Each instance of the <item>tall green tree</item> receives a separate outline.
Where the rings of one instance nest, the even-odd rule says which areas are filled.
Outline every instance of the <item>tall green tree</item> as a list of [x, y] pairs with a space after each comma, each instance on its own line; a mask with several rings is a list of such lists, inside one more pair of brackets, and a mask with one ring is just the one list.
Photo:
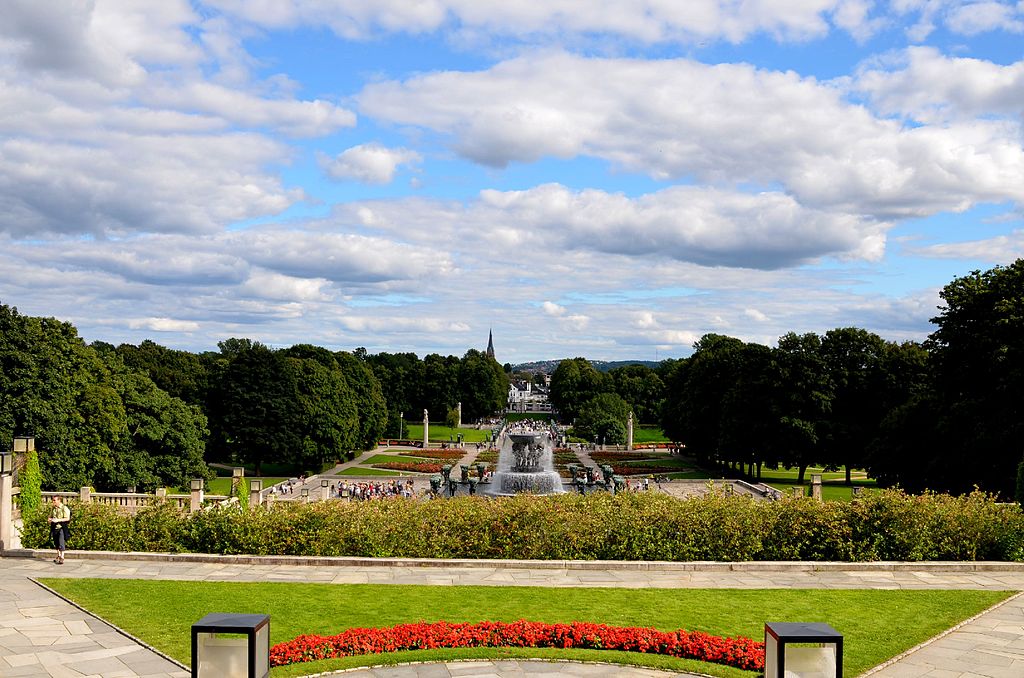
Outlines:
[[629, 404], [619, 395], [612, 393], [599, 393], [582, 405], [579, 409], [573, 429], [574, 434], [579, 437], [605, 444], [618, 444], [626, 442], [627, 430], [627, 421], [630, 410]]
[[259, 475], [265, 461], [288, 461], [301, 446], [302, 411], [299, 399], [298, 377], [293, 364], [286, 356], [273, 351], [263, 344], [246, 341], [221, 342], [220, 346], [226, 362], [218, 376], [215, 395], [218, 405], [220, 444], [238, 460], [253, 465]]
[[561, 361], [552, 374], [549, 395], [549, 399], [563, 421], [571, 422], [578, 417], [581, 407], [598, 394], [607, 391], [604, 375], [595, 369], [589, 360], [581, 357]]
[[851, 484], [851, 470], [865, 466], [867, 448], [877, 434], [881, 421], [888, 413], [889, 403], [884, 392], [886, 385], [886, 342], [878, 335], [859, 328], [849, 327], [829, 330], [821, 340], [820, 349], [823, 362], [831, 381], [832, 397], [828, 415], [822, 428], [823, 461], [833, 467], [846, 466], [846, 484]]
[[358, 433], [355, 438], [358, 449], [369, 449], [375, 446], [383, 434], [387, 424], [388, 412], [381, 385], [366, 362], [346, 352], [337, 352], [335, 357], [349, 388], [354, 396], [359, 424]]
[[610, 380], [615, 393], [624, 399], [630, 406], [637, 421], [645, 423], [656, 423], [660, 414], [664, 393], [664, 385], [656, 371], [645, 365], [633, 364], [612, 369], [607, 374], [606, 379]]
[[499, 412], [506, 406], [509, 387], [509, 377], [498, 362], [477, 349], [470, 349], [464, 356], [460, 363], [458, 380], [463, 422], [470, 422]]
[[936, 394], [942, 406], [941, 431], [945, 446], [943, 454], [949, 467], [959, 469], [949, 477], [950, 490], [967, 491], [974, 484], [1012, 498], [1016, 465], [1022, 454], [1024, 435], [1024, 259], [1018, 259], [1008, 266], [997, 266], [987, 271], [976, 271], [952, 281], [939, 293], [944, 302], [938, 316], [931, 320], [938, 326], [926, 344], [934, 360]]
[[787, 466], [798, 468], [798, 484], [803, 482], [807, 466], [824, 461], [823, 436], [834, 397], [834, 390], [822, 355], [820, 337], [812, 332], [801, 335], [789, 333], [780, 337], [776, 351], [780, 377], [779, 422], [780, 426], [779, 435], [776, 445], [782, 462]]

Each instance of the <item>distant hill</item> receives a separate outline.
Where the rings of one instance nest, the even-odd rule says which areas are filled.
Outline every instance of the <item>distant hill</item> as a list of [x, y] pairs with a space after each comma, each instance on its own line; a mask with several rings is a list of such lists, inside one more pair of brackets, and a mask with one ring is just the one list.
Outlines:
[[[530, 362], [513, 365], [513, 372], [519, 372], [551, 374], [563, 359], [556, 360], [547, 360]], [[590, 360], [591, 364], [598, 370], [602, 372], [606, 372], [616, 368], [634, 364], [647, 366], [653, 369], [658, 367], [661, 363], [657, 361], [635, 360], [607, 361], [594, 360]]]

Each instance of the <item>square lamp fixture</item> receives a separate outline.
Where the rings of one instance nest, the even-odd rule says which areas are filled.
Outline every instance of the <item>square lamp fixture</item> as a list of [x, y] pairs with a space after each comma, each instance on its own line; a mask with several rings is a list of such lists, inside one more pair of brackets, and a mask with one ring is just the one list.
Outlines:
[[[842, 678], [843, 636], [828, 624], [819, 623], [767, 622], [765, 626], [765, 678]], [[787, 647], [796, 644], [800, 646]]]
[[0, 450], [0, 475], [9, 475], [13, 473], [13, 468], [14, 454], [9, 450]]
[[269, 674], [269, 654], [270, 650], [269, 635], [269, 615], [247, 614], [210, 613], [191, 626], [192, 669], [191, 678], [266, 678]]
[[28, 436], [19, 436], [14, 438], [13, 448], [14, 452], [23, 453], [31, 452], [35, 450], [35, 441], [34, 437]]

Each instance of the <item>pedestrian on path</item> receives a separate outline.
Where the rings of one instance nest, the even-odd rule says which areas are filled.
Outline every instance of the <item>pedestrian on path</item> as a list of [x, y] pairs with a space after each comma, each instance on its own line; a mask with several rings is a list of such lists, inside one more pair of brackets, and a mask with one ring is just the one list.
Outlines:
[[64, 554], [67, 541], [70, 536], [69, 524], [71, 517], [71, 511], [69, 507], [61, 502], [58, 496], [53, 496], [49, 520], [52, 540], [57, 553], [54, 563], [59, 564], [64, 564]]

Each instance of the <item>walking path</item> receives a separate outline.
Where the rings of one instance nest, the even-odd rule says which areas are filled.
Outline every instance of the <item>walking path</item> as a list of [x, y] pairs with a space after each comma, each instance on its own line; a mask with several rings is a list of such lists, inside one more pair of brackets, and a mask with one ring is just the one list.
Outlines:
[[[42, 553], [25, 552], [25, 557], [0, 557], [0, 674], [5, 678], [28, 676], [119, 678], [124, 677], [185, 678], [190, 672], [125, 637], [31, 581], [30, 577], [76, 577], [235, 581], [281, 581], [455, 585], [520, 585], [654, 588], [981, 589], [1024, 591], [1024, 565], [942, 563], [885, 565], [737, 563], [567, 563], [443, 561], [429, 566], [413, 561], [374, 561], [367, 559], [307, 559], [312, 565], [298, 565], [301, 559], [142, 554], [70, 554], [66, 565], [56, 566]], [[1017, 596], [939, 639], [870, 674], [877, 678], [1019, 678], [1024, 675], [1024, 596]], [[348, 673], [352, 677], [434, 678], [447, 676], [516, 678], [546, 674], [601, 678], [621, 675], [635, 678], [673, 675], [646, 669], [558, 662], [498, 661], [425, 664]]]

